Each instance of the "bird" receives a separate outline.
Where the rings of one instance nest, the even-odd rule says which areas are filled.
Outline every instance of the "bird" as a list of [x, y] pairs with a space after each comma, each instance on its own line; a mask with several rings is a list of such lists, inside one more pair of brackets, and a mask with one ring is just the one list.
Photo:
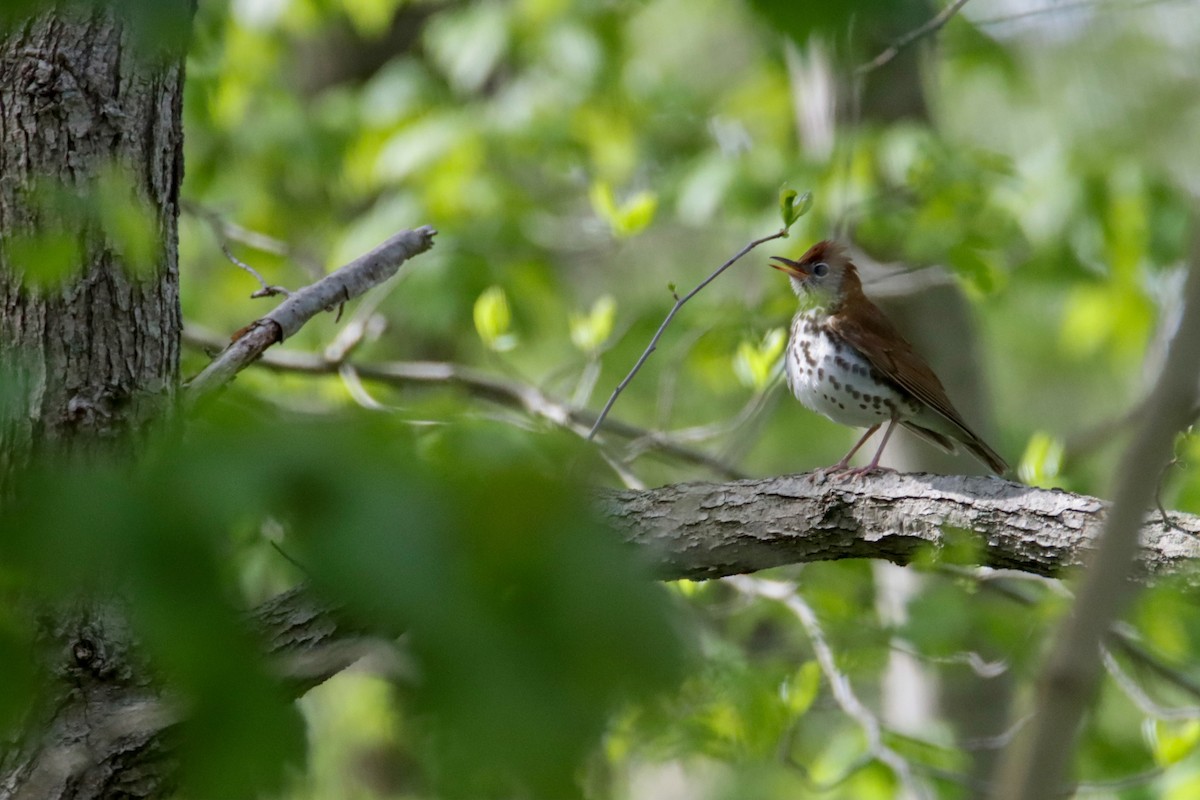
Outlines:
[[[812, 246], [798, 261], [773, 255], [769, 265], [785, 273], [802, 306], [793, 319], [785, 355], [785, 373], [789, 389], [804, 406], [840, 424], [868, 429], [840, 462], [820, 472], [860, 476], [880, 470], [879, 460], [897, 424], [948, 452], [955, 452], [959, 444], [996, 474], [1004, 477], [1010, 470], [1004, 459], [969, 427], [952, 403], [936, 374], [878, 307], [865, 296], [856, 266], [840, 243], [826, 239]], [[887, 426], [875, 455], [866, 467], [848, 469], [849, 460], [885, 422]]]

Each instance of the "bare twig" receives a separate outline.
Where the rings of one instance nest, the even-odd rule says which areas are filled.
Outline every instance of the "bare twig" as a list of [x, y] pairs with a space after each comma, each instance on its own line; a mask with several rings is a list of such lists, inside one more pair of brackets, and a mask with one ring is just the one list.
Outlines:
[[290, 291], [281, 286], [268, 284], [264, 277], [254, 268], [234, 255], [227, 243], [223, 240], [219, 240], [219, 246], [226, 258], [234, 264], [254, 277], [259, 283], [261, 288], [250, 295], [254, 299], [279, 295], [290, 296]]
[[[1142, 645], [1135, 630], [1126, 624], [1119, 622], [1111, 627], [1107, 634], [1106, 646], [1120, 650], [1125, 656], [1180, 690], [1200, 700], [1200, 684], [1190, 676], [1173, 667]], [[1051, 591], [1070, 598], [1075, 598], [1060, 581], [1042, 576], [1008, 570], [995, 570], [985, 567], [967, 568], [956, 565], [942, 564], [936, 570], [956, 577], [976, 580], [981, 588], [995, 592], [1025, 607], [1029, 607], [1038, 603], [1035, 598], [1008, 585], [1010, 579], [1033, 580], [1043, 584]], [[1167, 531], [1175, 527], [1164, 524], [1160, 529]]]
[[1105, 669], [1118, 687], [1146, 716], [1164, 720], [1184, 720], [1200, 718], [1200, 707], [1169, 707], [1163, 706], [1152, 700], [1136, 681], [1124, 671], [1109, 649], [1105, 646], [1102, 650], [1102, 658]]
[[259, 251], [282, 257], [299, 264], [308, 274], [318, 277], [324, 272], [323, 265], [311, 255], [285, 242], [263, 233], [246, 228], [233, 222], [217, 211], [193, 201], [185, 200], [181, 202], [181, 210], [205, 221], [213, 230], [219, 240], [238, 243]]
[[236, 256], [229, 245], [229, 231], [232, 225], [215, 212], [193, 204], [184, 203], [185, 209], [199, 217], [208, 223], [217, 239], [217, 243], [225, 257], [232, 263], [255, 278], [260, 285], [260, 289], [251, 294], [252, 299], [273, 296], [282, 294], [286, 296], [291, 293], [282, 286], [270, 285], [256, 269]]
[[735, 576], [724, 579], [743, 594], [774, 600], [781, 603], [795, 615], [807, 633], [817, 660], [836, 702], [862, 729], [871, 756], [891, 769], [909, 797], [921, 798], [930, 796], [927, 788], [917, 780], [908, 761], [883, 741], [883, 728], [879, 720], [857, 697], [848, 678], [838, 667], [832, 650], [825, 638], [814, 611], [799, 595], [795, 586], [787, 583], [743, 576]]
[[966, 4], [967, 0], [955, 0], [935, 16], [925, 23], [893, 41], [890, 45], [873, 59], [857, 67], [854, 72], [854, 76], [861, 76], [869, 73], [885, 65], [894, 59], [902, 50], [921, 38], [939, 30]]
[[1192, 268], [1187, 280], [1182, 318], [1144, 416], [1120, 464], [1115, 483], [1113, 504], [1106, 518], [1093, 564], [1087, 571], [1072, 614], [1063, 623], [1039, 680], [1037, 716], [1025, 732], [1006, 751], [993, 797], [1003, 800], [1036, 800], [1053, 796], [1052, 788], [1062, 784], [1083, 713], [1093, 697], [1101, 673], [1100, 646], [1107, 632], [1135, 595], [1138, 586], [1129, 580], [1138, 549], [1138, 532], [1147, 506], [1152, 503], [1161, 467], [1170, 456], [1174, 436], [1187, 425], [1195, 398], [1194, 365], [1200, 361], [1200, 234], [1192, 249]]
[[619, 396], [635, 376], [652, 353], [656, 350], [658, 342], [668, 326], [683, 305], [702, 290], [727, 269], [756, 247], [769, 241], [786, 237], [788, 228], [783, 228], [775, 233], [750, 242], [683, 297], [676, 296], [675, 303], [659, 327], [646, 348], [630, 371], [614, 390], [587, 435], [588, 439], [593, 439]]
[[429, 249], [437, 232], [429, 226], [398, 233], [378, 247], [311, 285], [295, 292], [265, 317], [254, 322], [236, 334], [232, 343], [216, 357], [212, 363], [188, 384], [188, 400], [194, 402], [230, 380], [239, 371], [261, 356], [268, 347], [294, 334], [310, 319], [323, 310], [362, 294], [381, 283], [396, 272], [404, 261]]
[[1163, 658], [1147, 649], [1139, 640], [1135, 633], [1122, 624], [1117, 624], [1109, 633], [1108, 646], [1118, 649], [1128, 657], [1176, 688], [1196, 699], [1200, 700], [1200, 684], [1192, 677], [1167, 663]]
[[1101, 2], [1097, 0], [1076, 0], [1072, 2], [1053, 2], [1041, 7], [992, 17], [973, 20], [974, 24], [980, 27], [992, 27], [1043, 15], [1059, 15], [1080, 10], [1129, 11], [1140, 9], [1145, 7], [1173, 3], [1188, 3], [1192, 0], [1119, 0], [1115, 2]]
[[[531, 385], [503, 378], [464, 366], [445, 362], [386, 362], [378, 364], [352, 364], [343, 360], [287, 350], [274, 350], [265, 352], [256, 365], [278, 371], [321, 375], [340, 374], [345, 380], [344, 367], [352, 367], [354, 378], [399, 386], [427, 383], [445, 383], [459, 386], [474, 396], [524, 411], [584, 436], [595, 420], [590, 412], [574, 408]], [[744, 474], [732, 466], [704, 453], [675, 442], [669, 435], [640, 428], [618, 420], [609, 420], [606, 430], [618, 436], [638, 443], [640, 449], [650, 449], [684, 462], [707, 468], [717, 475], [729, 478], [744, 478]], [[202, 349], [220, 345], [219, 339], [191, 325], [185, 325], [184, 343]]]

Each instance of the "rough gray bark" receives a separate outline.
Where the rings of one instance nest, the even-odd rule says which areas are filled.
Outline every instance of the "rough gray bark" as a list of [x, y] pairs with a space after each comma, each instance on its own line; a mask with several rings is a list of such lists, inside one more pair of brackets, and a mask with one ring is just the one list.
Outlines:
[[[996, 478], [888, 473], [861, 480], [818, 480], [809, 474], [716, 484], [698, 483], [674, 485], [641, 492], [612, 492], [603, 497], [603, 509], [628, 539], [648, 549], [661, 577], [702, 579], [755, 571], [789, 564], [849, 558], [875, 558], [905, 565], [922, 550], [967, 537], [979, 544], [978, 565], [1052, 576], [1082, 565], [1095, 545], [1107, 506], [1100, 499], [1054, 490], [1036, 489]], [[1195, 576], [1200, 551], [1200, 517], [1172, 513], [1169, 526], [1153, 511], [1142, 523], [1138, 560], [1143, 579], [1172, 575]]]
[[[174, 789], [177, 766], [167, 742], [170, 729], [183, 718], [176, 704], [146, 681], [147, 667], [136, 658], [134, 644], [122, 614], [89, 606], [60, 614], [47, 666], [73, 690], [49, 723], [19, 751], [15, 750], [0, 758], [0, 800], [83, 800], [87, 798], [157, 798], [169, 796]], [[258, 608], [248, 620], [281, 680], [297, 696], [361, 659], [379, 653], [381, 645], [344, 620], [304, 589], [281, 594]]]
[[232, 343], [219, 354], [208, 367], [189, 383], [189, 399], [198, 399], [225, 384], [238, 372], [260, 357], [267, 348], [294, 334], [315, 315], [357, 297], [391, 277], [406, 260], [431, 248], [436, 231], [429, 225], [417, 229], [402, 231], [374, 249], [313, 284], [293, 293], [273, 311], [240, 331]]
[[[980, 541], [979, 564], [1053, 576], [1086, 560], [1106, 513], [1106, 504], [1096, 498], [1026, 487], [989, 477], [884, 474], [857, 481], [816, 481], [811, 474], [718, 484], [682, 484], [640, 492], [608, 492], [599, 500], [619, 536], [647, 549], [663, 578], [710, 578], [788, 564], [845, 558], [881, 558], [903, 564], [923, 548], [943, 545], [955, 529]], [[172, 765], [162, 737], [179, 717], [168, 701], [123, 678], [128, 659], [118, 643], [126, 639], [122, 630], [99, 630], [94, 621], [66, 626], [55, 670], [74, 681], [86, 706], [64, 717], [17, 772], [0, 765], [0, 798], [162, 797], [171, 790]], [[283, 679], [298, 694], [365, 656], [380, 652], [376, 642], [302, 587], [273, 599], [255, 611], [249, 620]], [[1154, 512], [1143, 523], [1139, 556], [1142, 577], [1195, 574], [1200, 561], [1200, 517], [1175, 513], [1166, 525]]]
[[[0, 498], [14, 477], [39, 450], [75, 456], [134, 441], [166, 410], [177, 382], [181, 319], [178, 296], [177, 218], [182, 166], [182, 53], [155, 53], [135, 45], [123, 9], [105, 4], [44, 4], [32, 6], [31, 17], [0, 30], [0, 395]], [[156, 692], [132, 653], [121, 616], [113, 607], [81, 602], [78, 608], [44, 615], [42, 664], [53, 686], [29, 713], [23, 737], [0, 748], [0, 798], [146, 797], [147, 776], [165, 774], [161, 741], [147, 733], [147, 718], [154, 718]], [[155, 263], [134, 268], [122, 257], [123, 246], [106, 232], [97, 203], [139, 203], [150, 211], [157, 247]], [[37, 242], [70, 241], [77, 261], [61, 283], [38, 282], [44, 249], [15, 247], [15, 241]], [[121, 175], [129, 183], [127, 196], [101, 195], [105, 175]], [[191, 10], [186, 0], [179, 1], [181, 20]]]
[[[0, 363], [20, 374], [19, 389], [7, 398], [8, 411], [0, 416], [0, 486], [40, 447], [88, 448], [141, 430], [160, 416], [177, 380], [180, 326], [176, 226], [182, 166], [181, 110], [183, 70], [181, 58], [159, 58], [152, 64], [138, 55], [123, 24], [109, 10], [50, 10], [0, 36], [0, 237], [45, 234], [59, 227], [79, 245], [80, 260], [75, 275], [60, 288], [35, 288], [26, 278], [40, 267], [35, 263], [15, 263], [0, 246]], [[69, 196], [86, 200], [100, 175], [115, 166], [128, 172], [136, 190], [156, 216], [162, 256], [156, 270], [134, 276], [102, 229], [68, 213], [61, 218], [36, 200], [38, 187], [61, 186]]]
[[[1086, 559], [1106, 513], [1106, 504], [1096, 498], [1026, 487], [989, 477], [881, 474], [857, 481], [821, 481], [802, 475], [718, 484], [682, 484], [640, 492], [608, 492], [599, 499], [617, 534], [646, 549], [662, 578], [711, 578], [789, 564], [845, 558], [880, 558], [904, 564], [923, 548], [940, 546], [951, 536], [974, 536], [980, 543], [978, 564], [1052, 575], [1079, 565]], [[60, 633], [55, 671], [76, 684], [80, 702], [28, 751], [18, 770], [0, 760], [0, 800], [21, 797], [55, 798], [160, 797], [171, 791], [173, 766], [162, 737], [179, 718], [170, 703], [133, 680], [121, 642], [127, 640], [117, 618], [106, 631], [93, 620], [67, 624]], [[378, 643], [330, 609], [303, 587], [278, 597], [258, 608], [248, 619], [282, 678], [298, 694], [367, 655], [379, 653]], [[1154, 512], [1143, 523], [1139, 556], [1142, 577], [1195, 574], [1200, 561], [1200, 517], [1174, 514], [1168, 526]]]

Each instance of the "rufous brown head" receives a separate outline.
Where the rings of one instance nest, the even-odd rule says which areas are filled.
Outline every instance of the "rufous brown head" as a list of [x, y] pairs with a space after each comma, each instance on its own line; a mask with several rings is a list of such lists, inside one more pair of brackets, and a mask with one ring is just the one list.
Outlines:
[[798, 296], [810, 298], [816, 305], [826, 306], [835, 304], [845, 295], [848, 281], [858, 282], [856, 269], [841, 245], [828, 239], [814, 245], [797, 261], [778, 256], [772, 256], [770, 266], [787, 274], [794, 290]]

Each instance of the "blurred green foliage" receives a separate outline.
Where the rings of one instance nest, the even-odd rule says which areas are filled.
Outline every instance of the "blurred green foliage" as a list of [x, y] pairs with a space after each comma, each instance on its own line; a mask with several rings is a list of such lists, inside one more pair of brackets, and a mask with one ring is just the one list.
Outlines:
[[101, 166], [95, 175], [72, 186], [45, 179], [34, 182], [31, 188], [18, 193], [13, 216], [22, 221], [16, 230], [8, 230], [0, 240], [0, 250], [9, 266], [30, 289], [53, 291], [78, 278], [84, 241], [104, 241], [117, 265], [131, 275], [148, 275], [161, 265], [163, 245], [155, 212], [138, 187], [136, 176], [116, 163]]
[[[267, 670], [228, 598], [238, 575], [225, 558], [229, 532], [254, 520], [277, 519], [287, 532], [282, 544], [316, 588], [372, 630], [406, 636], [417, 672], [402, 697], [421, 731], [427, 781], [449, 795], [526, 791], [541, 798], [572, 795], [576, 770], [619, 704], [674, 685], [688, 650], [687, 637], [663, 589], [650, 580], [637, 555], [594, 519], [582, 488], [537, 468], [532, 445], [493, 425], [415, 435], [409, 425], [378, 417], [275, 424], [225, 408], [193, 423], [202, 431], [183, 446], [170, 439], [151, 448], [137, 468], [47, 466], [28, 475], [12, 511], [0, 556], [11, 572], [9, 589], [45, 597], [120, 593], [132, 612], [135, 635], [163, 679], [182, 697], [189, 713], [180, 736], [189, 797], [248, 797], [279, 790], [285, 767], [299, 765], [306, 745], [299, 715]], [[13, 644], [22, 634], [10, 624], [0, 628], [0, 666], [7, 677], [0, 712], [12, 723], [11, 704], [29, 695], [28, 652]], [[555, 463], [580, 456], [550, 439], [540, 455]]]
[[[692, 287], [748, 241], [792, 224], [790, 237], [754, 252], [681, 310], [657, 354], [615, 405], [615, 418], [672, 434], [753, 474], [789, 473], [833, 462], [854, 435], [779, 399], [779, 356], [795, 300], [765, 256], [799, 254], [818, 238], [843, 233], [879, 261], [946, 266], [972, 300], [996, 444], [1029, 482], [1103, 494], [1132, 408], [1153, 377], [1172, 327], [1192, 229], [1200, 18], [1181, 2], [966, 6], [937, 33], [917, 78], [891, 64], [840, 88], [856, 99], [826, 147], [801, 124], [820, 112], [822, 93], [805, 67], [823, 51], [840, 77], [938, 10], [924, 3], [679, 0], [480, 0], [446, 3], [393, 0], [205, 0], [195, 13], [187, 65], [185, 199], [229, 222], [224, 243], [274, 283], [297, 288], [406, 227], [433, 224], [439, 244], [362, 303], [309, 323], [286, 346], [319, 353], [352, 323], [364, 325], [352, 362], [439, 361], [469, 365], [593, 410], [634, 362], [674, 301], [675, 286]], [[52, 597], [121, 585], [150, 658], [191, 705], [189, 796], [381, 797], [490, 796], [891, 798], [898, 778], [870, 755], [864, 731], [840, 706], [808, 636], [782, 605], [743, 597], [725, 584], [673, 583], [669, 598], [590, 515], [585, 485], [709, 478], [692, 464], [606, 442], [608, 461], [551, 426], [462, 388], [247, 370], [223, 413], [191, 422], [186, 443], [160, 442], [139, 465], [36, 473], [0, 547], [0, 588]], [[944, 689], [933, 718], [914, 733], [885, 725], [885, 739], [941, 797], [968, 797], [970, 763], [1003, 729], [968, 737], [955, 728], [996, 685], [1030, 686], [1049, 634], [1071, 601], [1045, 582], [964, 571], [984, 543], [954, 531], [945, 550], [923, 554], [903, 621], [885, 613], [880, 580], [869, 564], [846, 561], [778, 571], [815, 611], [843, 677], [873, 711], [885, 706], [887, 662], [903, 649]], [[297, 711], [270, 678], [234, 611], [304, 578], [378, 629], [404, 637], [414, 668], [402, 678], [352, 671], [309, 693]], [[1194, 797], [1200, 774], [1193, 721], [1158, 721], [1114, 681], [1106, 681], [1074, 765], [1088, 782], [1148, 775], [1131, 788], [1098, 787], [1102, 797]], [[1127, 622], [1155, 666], [1117, 653], [1119, 663], [1159, 705], [1194, 706], [1200, 627], [1191, 588], [1166, 583], [1145, 594]], [[264, 313], [253, 281], [224, 258], [207, 217], [181, 217], [182, 304], [187, 319], [227, 334]], [[102, 194], [129, 202], [62, 207], [52, 186], [29, 202], [100, 227], [131, 266], [156, 262], [151, 219], [116, 170]], [[75, 229], [47, 224], [39, 235], [6, 239], [6, 257], [47, 288], [73, 276]], [[34, 685], [25, 622], [0, 614], [0, 724], [16, 722]], [[1200, 512], [1195, 439], [1185, 439], [1163, 489], [1168, 506]], [[925, 108], [897, 118], [871, 106], [864, 88], [898, 96], [918, 80]], [[183, 372], [194, 375], [208, 356], [189, 351]], [[33, 4], [16, 0], [0, 11], [15, 20]], [[354, 402], [388, 413], [347, 417]]]

